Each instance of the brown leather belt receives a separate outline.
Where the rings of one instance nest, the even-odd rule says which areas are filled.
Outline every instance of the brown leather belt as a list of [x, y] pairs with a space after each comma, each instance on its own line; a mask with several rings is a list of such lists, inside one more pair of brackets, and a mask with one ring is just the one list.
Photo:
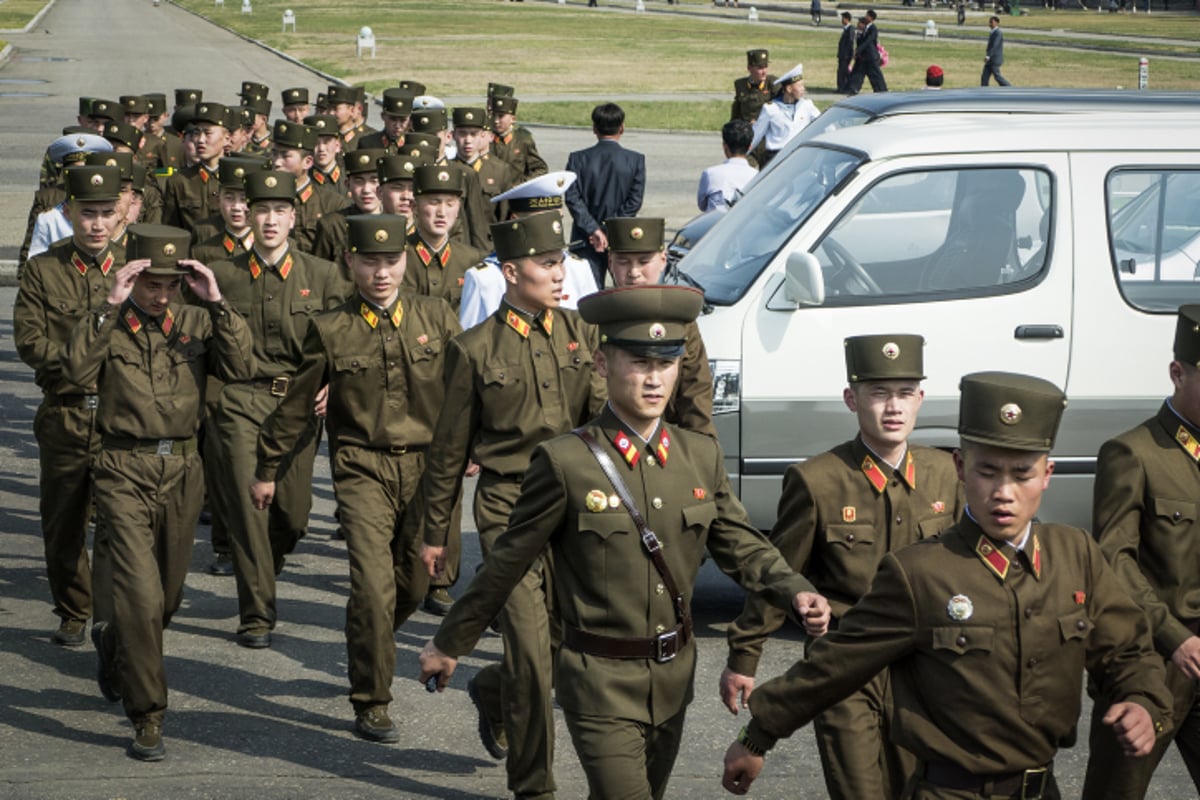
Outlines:
[[85, 408], [93, 410], [98, 407], [98, 396], [94, 394], [89, 394], [85, 395], [56, 395], [47, 397], [47, 404], [53, 406], [59, 406], [73, 408]]
[[283, 398], [286, 394], [290, 386], [291, 376], [279, 376], [281, 377], [256, 379], [243, 382], [245, 384], [257, 389], [267, 390], [273, 396]]
[[113, 435], [103, 435], [101, 442], [102, 448], [165, 456], [169, 455], [184, 456], [197, 452], [197, 442], [195, 436], [184, 439], [143, 439]]
[[691, 637], [693, 631], [682, 623], [677, 623], [673, 628], [653, 637], [639, 637], [619, 638], [590, 633], [564, 623], [564, 644], [580, 653], [616, 659], [647, 659], [662, 663], [672, 661]]
[[943, 762], [925, 763], [924, 772], [924, 781], [945, 788], [976, 793], [991, 797], [1013, 798], [1023, 800], [1040, 800], [1048, 788], [1052, 771], [1052, 763], [1042, 767], [1018, 772], [989, 775], [975, 775], [956, 765]]

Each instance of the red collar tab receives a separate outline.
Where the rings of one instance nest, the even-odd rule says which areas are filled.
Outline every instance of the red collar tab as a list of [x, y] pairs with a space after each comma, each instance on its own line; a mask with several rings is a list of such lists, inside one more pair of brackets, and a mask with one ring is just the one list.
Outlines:
[[1002, 581], [1006, 578], [1011, 561], [993, 544], [985, 536], [981, 534], [976, 544], [975, 551], [987, 567]]
[[668, 459], [671, 441], [668, 433], [664, 425], [661, 430], [655, 450], [660, 466], [665, 467]]
[[315, 190], [312, 183], [307, 183], [304, 188], [297, 192], [297, 196], [301, 203], [307, 203], [312, 196]]
[[613, 439], [614, 444], [630, 468], [635, 467], [640, 459], [640, 451], [632, 442], [629, 436], [623, 432], [618, 432]]
[[866, 455], [860, 466], [860, 468], [877, 493], [882, 494], [886, 488], [887, 482], [887, 478], [879, 467], [870, 455]]
[[911, 489], [916, 489], [916, 484], [915, 465], [911, 450], [906, 451], [905, 466], [903, 476], [905, 481]]
[[174, 317], [172, 311], [168, 307], [160, 325], [163, 335], [168, 337], [174, 325]]
[[379, 320], [378, 316], [368, 303], [362, 302], [360, 306], [360, 314], [362, 317], [372, 329], [376, 328]]
[[1035, 534], [1031, 534], [1032, 548], [1032, 557], [1031, 561], [1034, 574], [1036, 578], [1040, 579], [1042, 568], [1042, 551], [1039, 538]]
[[506, 313], [505, 320], [506, 324], [515, 331], [523, 338], [527, 338], [531, 329], [531, 324], [514, 311], [510, 309]]
[[133, 308], [128, 308], [124, 317], [124, 320], [131, 333], [138, 334], [143, 326], [141, 321]]
[[1180, 425], [1175, 435], [1175, 440], [1190, 457], [1195, 461], [1200, 463], [1200, 440], [1192, 436], [1185, 426]]

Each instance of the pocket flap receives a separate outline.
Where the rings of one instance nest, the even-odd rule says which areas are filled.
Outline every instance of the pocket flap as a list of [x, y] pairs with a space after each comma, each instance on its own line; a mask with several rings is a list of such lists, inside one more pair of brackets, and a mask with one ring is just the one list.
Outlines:
[[414, 362], [436, 359], [441, 354], [442, 346], [441, 340], [435, 340], [431, 339], [424, 344], [416, 343], [409, 349], [410, 359]]
[[333, 368], [335, 372], [342, 373], [352, 373], [364, 370], [368, 364], [368, 359], [364, 356], [344, 356], [333, 359]]
[[717, 513], [716, 503], [710, 501], [684, 507], [682, 510], [682, 516], [685, 527], [698, 526], [707, 529], [716, 517]]
[[951, 526], [955, 522], [952, 514], [941, 514], [939, 515], [919, 522], [918, 526], [921, 538], [929, 538], [939, 534]]
[[1186, 522], [1190, 523], [1196, 521], [1196, 505], [1190, 502], [1163, 498], [1152, 498], [1153, 513], [1158, 517], [1177, 522]]
[[985, 626], [956, 626], [932, 627], [932, 647], [936, 650], [947, 650], [960, 654], [964, 654], [973, 650], [987, 652], [991, 652], [993, 648], [994, 628]]
[[632, 519], [627, 512], [623, 510], [612, 512], [579, 512], [577, 526], [580, 532], [590, 532], [598, 535], [601, 539], [605, 539], [614, 534], [632, 533], [634, 526]]
[[502, 365], [485, 369], [483, 373], [483, 381], [485, 385], [498, 385], [503, 386], [512, 384], [520, 379], [520, 368], [513, 365]]
[[1094, 623], [1089, 619], [1084, 608], [1077, 610], [1059, 617], [1060, 630], [1064, 641], [1087, 638], [1094, 627]]
[[825, 531], [827, 541], [832, 544], [837, 544], [847, 547], [852, 547], [859, 544], [872, 544], [874, 540], [874, 529], [868, 525], [857, 525], [835, 524], [826, 526]]

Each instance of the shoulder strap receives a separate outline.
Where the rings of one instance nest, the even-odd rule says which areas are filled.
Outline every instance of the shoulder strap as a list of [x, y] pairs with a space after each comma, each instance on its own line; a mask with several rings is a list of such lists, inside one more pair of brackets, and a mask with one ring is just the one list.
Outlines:
[[692, 621], [689, 608], [662, 554], [662, 543], [648, 525], [633, 499], [627, 486], [617, 470], [611, 458], [600, 446], [591, 433], [582, 428], [577, 428], [571, 432], [579, 437], [589, 449], [624, 504], [634, 522], [646, 551], [663, 580], [664, 584], [672, 599], [678, 621], [683, 625], [685, 640], [692, 635]]

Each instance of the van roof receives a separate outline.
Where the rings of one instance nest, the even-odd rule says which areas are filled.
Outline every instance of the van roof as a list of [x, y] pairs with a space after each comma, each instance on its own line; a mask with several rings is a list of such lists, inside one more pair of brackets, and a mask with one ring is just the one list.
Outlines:
[[1016, 113], [1069, 113], [1111, 110], [1116, 107], [1148, 111], [1195, 108], [1200, 102], [1200, 93], [1147, 91], [1010, 87], [1000, 91], [993, 88], [975, 87], [934, 91], [917, 91], [862, 94], [840, 100], [830, 108], [847, 108], [860, 111], [873, 117], [961, 110], [966, 111]]
[[1200, 146], [1196, 133], [1200, 128], [1200, 108], [1191, 112], [1177, 111], [1157, 113], [1151, 126], [1139, 112], [1119, 110], [1106, 114], [1101, 125], [1093, 114], [1027, 115], [1015, 112], [999, 123], [995, 115], [964, 112], [932, 115], [904, 115], [882, 118], [872, 124], [833, 130], [816, 137], [805, 145], [832, 144], [861, 151], [872, 160], [919, 154], [1080, 151], [1196, 151]]

